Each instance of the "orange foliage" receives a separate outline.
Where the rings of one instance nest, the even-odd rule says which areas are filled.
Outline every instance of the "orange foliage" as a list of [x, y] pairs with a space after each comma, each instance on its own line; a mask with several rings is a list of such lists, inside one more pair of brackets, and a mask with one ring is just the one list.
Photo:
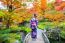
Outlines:
[[65, 19], [65, 15], [63, 14], [58, 14], [54, 15], [50, 14], [45, 14], [44, 17], [45, 18], [49, 19], [51, 21], [64, 21]]
[[17, 8], [21, 7], [21, 3], [18, 1], [13, 1], [13, 6]]
[[[59, 11], [64, 9], [62, 8], [65, 8], [65, 2], [63, 1], [60, 3], [54, 3], [54, 5], [55, 9]], [[57, 5], [58, 5], [58, 6], [57, 7]]]
[[34, 1], [33, 6], [33, 8], [29, 9], [29, 12], [33, 14], [34, 13], [38, 14], [40, 11], [40, 6], [38, 2]]
[[46, 0], [41, 0], [41, 7], [44, 11], [47, 7], [47, 4], [46, 6], [47, 2]]
[[26, 8], [18, 8], [20, 9], [16, 9], [14, 12], [16, 16], [13, 16], [12, 18], [19, 23], [23, 23], [22, 22], [30, 20], [30, 19], [32, 15], [32, 14], [29, 13]]
[[18, 0], [15, 1], [11, 0], [0, 0], [2, 3], [2, 4], [7, 5], [13, 5], [11, 6], [17, 8], [21, 7], [21, 2]]
[[1, 4], [8, 5], [6, 4], [11, 4], [12, 0], [0, 0], [0, 1], [4, 3]]
[[59, 5], [63, 8], [65, 7], [65, 2], [61, 2], [63, 3]]

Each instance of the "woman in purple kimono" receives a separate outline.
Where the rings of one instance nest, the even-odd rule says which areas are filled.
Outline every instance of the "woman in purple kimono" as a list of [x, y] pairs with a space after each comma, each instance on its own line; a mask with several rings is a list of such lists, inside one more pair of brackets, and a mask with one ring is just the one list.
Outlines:
[[30, 26], [32, 30], [31, 33], [31, 37], [33, 38], [37, 38], [37, 32], [38, 20], [35, 18], [37, 17], [35, 13], [34, 15], [30, 22]]

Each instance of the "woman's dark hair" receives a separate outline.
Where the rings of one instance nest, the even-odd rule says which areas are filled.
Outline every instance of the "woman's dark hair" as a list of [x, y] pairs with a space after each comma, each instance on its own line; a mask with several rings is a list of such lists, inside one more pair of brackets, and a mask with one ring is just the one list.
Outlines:
[[34, 13], [34, 17], [37, 17], [36, 13], [35, 15]]

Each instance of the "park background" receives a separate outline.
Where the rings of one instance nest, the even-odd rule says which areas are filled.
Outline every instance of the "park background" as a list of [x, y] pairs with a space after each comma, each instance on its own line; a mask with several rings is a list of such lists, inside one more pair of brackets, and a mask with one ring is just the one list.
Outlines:
[[37, 14], [37, 18], [39, 22], [38, 24], [38, 28], [44, 30], [46, 30], [46, 33], [50, 41], [50, 43], [65, 43], [65, 0], [0, 0], [0, 43], [17, 43], [15, 42], [22, 43], [23, 41], [26, 34], [27, 36], [27, 33], [31, 32], [31, 30], [29, 26], [30, 26], [29, 23], [30, 19], [31, 21], [32, 16], [34, 13]]

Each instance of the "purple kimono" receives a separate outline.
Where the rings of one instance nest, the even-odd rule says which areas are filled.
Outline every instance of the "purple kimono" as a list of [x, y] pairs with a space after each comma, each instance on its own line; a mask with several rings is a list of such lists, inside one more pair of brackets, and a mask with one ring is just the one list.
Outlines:
[[30, 28], [32, 29], [31, 34], [32, 39], [33, 38], [37, 38], [37, 30], [38, 20], [34, 18], [32, 18], [30, 22]]

